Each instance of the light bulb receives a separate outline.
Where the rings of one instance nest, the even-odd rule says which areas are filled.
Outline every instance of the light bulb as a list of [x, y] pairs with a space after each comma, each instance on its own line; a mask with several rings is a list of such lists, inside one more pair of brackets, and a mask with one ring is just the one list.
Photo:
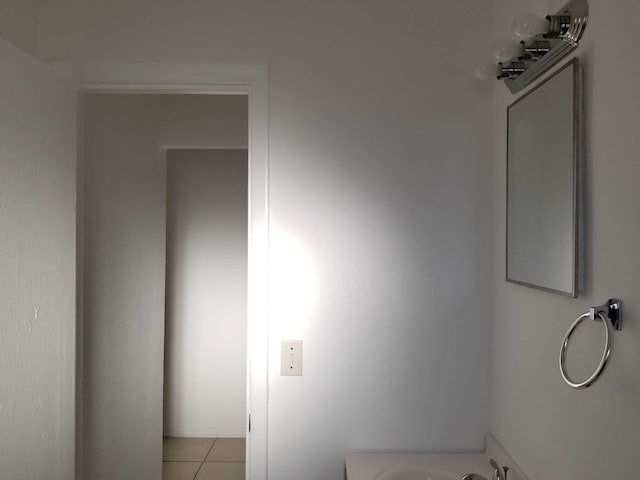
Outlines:
[[505, 63], [515, 58], [523, 55], [524, 51], [524, 46], [512, 40], [507, 38], [503, 38], [495, 42], [493, 46], [494, 50], [494, 55], [495, 59], [499, 62]]
[[518, 41], [526, 41], [530, 40], [538, 35], [544, 35], [548, 33], [550, 29], [550, 21], [542, 18], [535, 14], [527, 12], [518, 14], [514, 19], [511, 28], [513, 34]]
[[491, 78], [495, 78], [499, 76], [503, 68], [499, 65], [491, 64], [489, 65], [481, 66], [475, 70], [475, 75], [477, 79], [482, 80], [487, 80]]

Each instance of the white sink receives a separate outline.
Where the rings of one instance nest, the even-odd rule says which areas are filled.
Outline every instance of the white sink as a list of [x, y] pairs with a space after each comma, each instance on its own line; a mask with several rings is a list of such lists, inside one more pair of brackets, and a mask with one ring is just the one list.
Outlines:
[[373, 453], [349, 453], [346, 458], [347, 480], [460, 480], [463, 475], [472, 472], [479, 473], [487, 478], [491, 478], [491, 471], [487, 460], [484, 454], [449, 454]]
[[460, 480], [460, 476], [454, 475], [449, 473], [433, 471], [421, 468], [401, 466], [396, 466], [388, 469], [381, 473], [375, 480]]
[[495, 458], [499, 465], [506, 465], [510, 467], [509, 474], [509, 480], [527, 480], [527, 476], [492, 435], [487, 435], [486, 442], [486, 451], [482, 453], [402, 453], [384, 452], [374, 453], [356, 452], [346, 453], [346, 471], [348, 480], [460, 480], [465, 474], [472, 473], [480, 474], [488, 479], [492, 478], [493, 472], [489, 464], [489, 458]]

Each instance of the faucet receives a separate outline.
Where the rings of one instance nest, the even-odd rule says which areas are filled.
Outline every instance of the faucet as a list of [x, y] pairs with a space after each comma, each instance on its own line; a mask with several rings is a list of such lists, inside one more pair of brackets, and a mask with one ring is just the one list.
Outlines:
[[[507, 480], [507, 473], [510, 468], [506, 466], [500, 467], [492, 457], [489, 462], [494, 471], [492, 478], [492, 480]], [[470, 473], [463, 476], [460, 480], [488, 480], [481, 475], [474, 473]]]

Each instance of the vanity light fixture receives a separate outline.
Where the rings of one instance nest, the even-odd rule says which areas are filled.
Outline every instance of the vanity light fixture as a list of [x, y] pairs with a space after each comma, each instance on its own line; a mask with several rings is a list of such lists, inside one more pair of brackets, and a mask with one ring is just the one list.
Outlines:
[[588, 18], [588, 0], [571, 0], [554, 15], [549, 15], [544, 18], [528, 12], [518, 14], [514, 19], [511, 28], [515, 40], [505, 38], [494, 42], [493, 54], [497, 63], [483, 66], [476, 70], [475, 75], [479, 80], [486, 80], [492, 77], [503, 80], [512, 93], [516, 93], [531, 83], [576, 48], [584, 32]]
[[494, 58], [500, 63], [505, 63], [517, 58], [523, 58], [525, 46], [521, 43], [518, 43], [511, 39], [507, 38], [503, 38], [494, 43]]

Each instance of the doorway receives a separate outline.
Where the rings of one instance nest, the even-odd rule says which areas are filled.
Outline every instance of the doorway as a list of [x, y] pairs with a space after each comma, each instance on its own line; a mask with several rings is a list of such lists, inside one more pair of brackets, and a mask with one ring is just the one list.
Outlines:
[[[207, 66], [115, 64], [110, 67], [100, 65], [85, 65], [81, 76], [84, 93], [89, 94], [103, 93], [238, 94], [249, 95], [249, 131], [248, 154], [249, 176], [248, 227], [249, 233], [247, 322], [248, 356], [246, 384], [247, 411], [244, 426], [247, 437], [247, 459], [246, 470], [248, 478], [266, 478], [266, 300], [267, 216], [267, 186], [266, 71], [261, 67], [223, 67]], [[159, 379], [140, 376], [143, 380], [136, 385], [141, 398], [148, 402], [119, 409], [117, 419], [115, 414], [107, 415], [93, 401], [112, 388], [123, 388], [116, 376], [123, 374], [137, 374], [149, 369], [146, 365], [124, 355], [121, 365], [111, 365], [103, 373], [109, 381], [103, 383], [104, 391], [87, 391], [86, 381], [94, 370], [92, 362], [103, 356], [121, 358], [127, 351], [148, 342], [152, 332], [139, 331], [123, 342], [114, 342], [114, 329], [98, 332], [90, 332], [96, 326], [90, 321], [81, 337], [86, 340], [87, 335], [101, 335], [109, 345], [99, 349], [92, 349], [90, 345], [84, 345], [82, 351], [92, 350], [81, 366], [84, 390], [81, 394], [79, 418], [84, 422], [77, 440], [80, 471], [95, 473], [92, 478], [108, 478], [133, 475], [137, 478], [157, 478], [154, 467], [139, 459], [161, 458], [161, 445], [150, 447], [156, 440], [137, 442], [134, 448], [118, 453], [118, 442], [127, 443], [127, 425], [141, 425], [147, 428], [152, 418], [158, 419], [157, 407], [148, 394], [155, 389], [150, 385]], [[144, 214], [144, 206], [158, 199], [149, 198], [125, 215], [127, 222], [153, 224], [155, 220]], [[115, 432], [102, 439], [86, 435], [94, 426]], [[162, 354], [162, 342], [153, 341], [154, 348], [142, 348], [147, 353]], [[143, 258], [154, 245], [148, 244], [134, 252]], [[138, 286], [126, 293], [132, 298], [142, 300]], [[145, 189], [153, 179], [146, 178], [143, 182], [138, 182], [136, 188]], [[114, 310], [109, 318], [112, 323], [123, 322]], [[136, 183], [133, 169], [127, 177], [131, 184]], [[116, 203], [126, 200], [126, 193], [112, 200]], [[115, 285], [113, 293], [127, 286]], [[96, 286], [89, 283], [85, 289], [90, 291]], [[87, 318], [87, 305], [83, 305], [84, 317]], [[121, 458], [117, 465], [112, 462], [112, 458]], [[108, 267], [112, 269], [120, 266], [115, 262]], [[166, 145], [167, 149], [174, 149], [175, 145]], [[142, 317], [147, 313], [137, 309]], [[123, 169], [131, 169], [132, 165], [126, 165]], [[191, 145], [199, 148], [208, 145]], [[125, 98], [129, 95], [113, 95]], [[85, 172], [85, 180], [91, 176]], [[87, 199], [86, 207], [92, 203]]]
[[[155, 431], [170, 438], [162, 467], [165, 479], [174, 480], [177, 467], [193, 466], [194, 458], [176, 457], [176, 442], [183, 452], [195, 439], [212, 440], [211, 455], [201, 459], [213, 464], [197, 465], [200, 480], [214, 467], [230, 467], [213, 462], [236, 460], [235, 471], [244, 470], [244, 448], [233, 458], [219, 453], [221, 443], [241, 447], [237, 441], [245, 436], [247, 351], [246, 346], [247, 226], [247, 96], [202, 95], [92, 94], [84, 98], [84, 273], [85, 367], [85, 403], [92, 414], [83, 428], [86, 442], [90, 447], [86, 475], [93, 479], [106, 469], [100, 464], [104, 450], [116, 458], [126, 458], [137, 443], [149, 441], [147, 458], [132, 465], [139, 478], [155, 455], [161, 438], [153, 439]], [[125, 424], [118, 420], [137, 412], [141, 415]], [[164, 400], [149, 395], [164, 391]]]

